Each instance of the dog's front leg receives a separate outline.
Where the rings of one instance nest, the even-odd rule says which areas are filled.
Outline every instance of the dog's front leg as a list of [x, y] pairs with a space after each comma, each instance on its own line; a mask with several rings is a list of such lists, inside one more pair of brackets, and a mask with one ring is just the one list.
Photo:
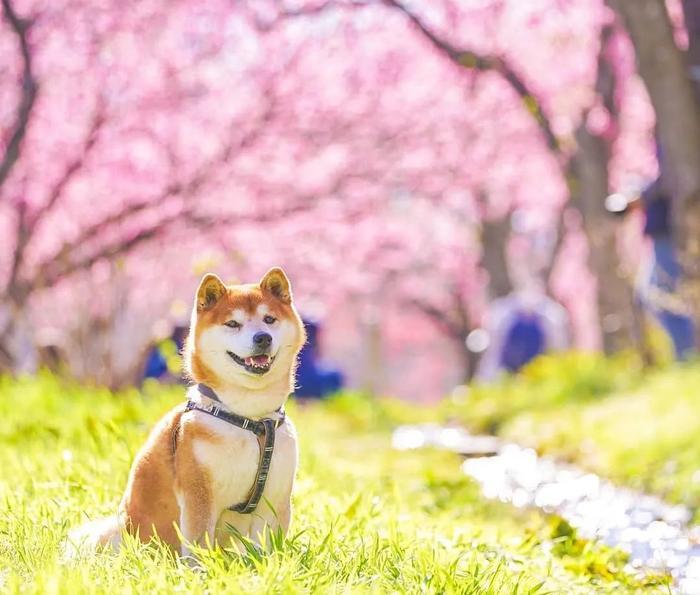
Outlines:
[[176, 493], [180, 511], [179, 525], [183, 540], [181, 546], [181, 553], [183, 557], [191, 555], [190, 544], [213, 546], [215, 537], [214, 533], [217, 520], [218, 512], [214, 510], [214, 505], [211, 482], [207, 472], [195, 459], [192, 452], [188, 452], [189, 449], [183, 448], [178, 451], [176, 471], [177, 476]]
[[216, 516], [212, 510], [211, 499], [202, 498], [200, 490], [195, 490], [182, 494], [181, 499], [180, 528], [183, 539], [181, 546], [181, 556], [186, 557], [191, 556], [191, 545], [195, 544], [209, 547], [213, 547], [215, 539]]
[[281, 529], [283, 536], [286, 536], [289, 528], [291, 513], [291, 502], [287, 501], [277, 509], [272, 508], [268, 502], [261, 503], [255, 514], [250, 530], [250, 537], [253, 542], [260, 546], [266, 543], [269, 548], [271, 533], [275, 533]]

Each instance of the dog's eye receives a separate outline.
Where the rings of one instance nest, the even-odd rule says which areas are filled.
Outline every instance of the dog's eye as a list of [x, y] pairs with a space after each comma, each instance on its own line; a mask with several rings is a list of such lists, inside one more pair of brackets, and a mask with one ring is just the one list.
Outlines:
[[242, 325], [236, 321], [235, 320], [231, 320], [223, 324], [226, 326], [235, 329], [240, 329]]
[[266, 315], [263, 319], [264, 322], [269, 325], [273, 324], [277, 319], [274, 317], [270, 315]]

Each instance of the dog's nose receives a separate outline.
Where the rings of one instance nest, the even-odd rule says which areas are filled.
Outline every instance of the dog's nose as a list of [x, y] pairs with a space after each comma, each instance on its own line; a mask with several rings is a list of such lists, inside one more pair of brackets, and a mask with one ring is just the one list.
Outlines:
[[266, 348], [270, 346], [272, 341], [272, 337], [269, 333], [263, 332], [257, 332], [253, 337], [253, 342], [256, 347], [262, 348]]

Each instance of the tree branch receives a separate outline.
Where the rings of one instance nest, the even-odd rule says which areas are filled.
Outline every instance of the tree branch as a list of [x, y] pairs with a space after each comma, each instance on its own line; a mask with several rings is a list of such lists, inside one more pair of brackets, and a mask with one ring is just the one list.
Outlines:
[[279, 25], [289, 19], [308, 17], [320, 15], [329, 10], [349, 10], [357, 8], [365, 8], [372, 5], [365, 0], [347, 0], [340, 2], [337, 0], [326, 0], [315, 5], [303, 5], [292, 8], [281, 6], [273, 19], [262, 20], [259, 16], [249, 9], [248, 10], [257, 31], [261, 33], [267, 33], [272, 31]]
[[407, 306], [418, 310], [430, 319], [456, 340], [463, 341], [466, 336], [465, 329], [459, 324], [450, 318], [447, 314], [437, 307], [431, 304], [422, 301], [416, 298], [408, 298], [402, 302]]
[[14, 251], [8, 279], [5, 289], [9, 297], [17, 303], [23, 301], [24, 297], [23, 287], [16, 285], [16, 281], [19, 275], [20, 268], [24, 258], [25, 251], [30, 239], [28, 216], [28, 206], [26, 200], [21, 198], [16, 209], [16, 239]]
[[[89, 257], [75, 258], [76, 253], [100, 236], [154, 207], [164, 208], [166, 201], [178, 198], [185, 200], [192, 198], [209, 178], [214, 168], [228, 162], [232, 157], [234, 150], [248, 148], [258, 139], [274, 112], [275, 104], [273, 93], [267, 93], [268, 103], [257, 125], [234, 141], [237, 122], [231, 123], [229, 140], [224, 145], [216, 156], [202, 166], [185, 182], [174, 182], [167, 185], [158, 195], [145, 199], [132, 201], [120, 210], [83, 229], [79, 235], [71, 241], [66, 241], [55, 255], [38, 267], [38, 272], [25, 282], [31, 287], [48, 287], [54, 285], [62, 275], [68, 275], [90, 266], [100, 259], [107, 258], [127, 252], [136, 245], [156, 235], [165, 226], [159, 224], [126, 241], [123, 249], [115, 245], [108, 246]], [[97, 111], [87, 138], [83, 155], [70, 164], [56, 187], [49, 202], [51, 206], [56, 202], [71, 177], [77, 172], [90, 148], [95, 145], [97, 132], [105, 119], [101, 108]], [[60, 267], [55, 267], [57, 262], [70, 263]]]
[[60, 259], [53, 259], [42, 266], [34, 281], [32, 289], [52, 287], [60, 280], [72, 274], [89, 268], [99, 261], [112, 259], [126, 254], [136, 247], [167, 232], [169, 227], [177, 223], [185, 223], [210, 229], [212, 225], [225, 226], [230, 226], [250, 221], [261, 223], [277, 220], [281, 217], [304, 211], [309, 206], [300, 204], [274, 212], [266, 212], [262, 214], [241, 215], [224, 217], [198, 214], [193, 210], [178, 210], [164, 217], [146, 228], [142, 229], [125, 239], [121, 239], [105, 246], [89, 254], [73, 260]]
[[[376, 0], [376, 2], [405, 15], [413, 27], [439, 51], [460, 67], [482, 71], [492, 71], [500, 74], [517, 94], [527, 110], [538, 126], [548, 147], [561, 161], [565, 160], [562, 148], [549, 120], [536, 96], [525, 81], [510, 65], [504, 57], [495, 55], [482, 55], [474, 51], [456, 47], [432, 31], [419, 16], [399, 0]], [[292, 9], [282, 8], [275, 19], [268, 23], [263, 23], [256, 17], [255, 22], [260, 31], [269, 31], [277, 24], [288, 18], [307, 17], [320, 14], [330, 9], [345, 10], [371, 7], [376, 4], [370, 0], [350, 0], [341, 2], [337, 0], [326, 0], [316, 5]]]
[[96, 144], [99, 132], [106, 120], [105, 113], [105, 102], [103, 98], [99, 98], [97, 106], [89, 127], [85, 135], [80, 152], [66, 167], [63, 173], [53, 186], [48, 200], [44, 206], [32, 216], [29, 225], [29, 231], [32, 233], [41, 220], [50, 212], [63, 195], [66, 188], [70, 182], [83, 166], [86, 159]]
[[106, 259], [112, 259], [127, 253], [137, 246], [160, 235], [173, 223], [182, 217], [182, 213], [177, 212], [163, 218], [155, 224], [134, 234], [130, 237], [108, 245], [93, 253], [72, 261], [60, 261], [54, 260], [43, 265], [32, 284], [32, 289], [53, 287], [58, 281], [79, 271], [88, 269], [97, 262]]
[[[129, 237], [104, 246], [87, 255], [76, 257], [77, 250], [102, 235], [108, 233], [115, 226], [129, 221], [128, 215], [135, 216], [155, 206], [163, 209], [163, 200], [177, 196], [189, 187], [173, 185], [162, 194], [158, 200], [150, 200], [135, 204], [129, 208], [113, 215], [92, 226], [76, 240], [65, 246], [56, 256], [42, 264], [28, 285], [32, 289], [51, 287], [64, 277], [88, 268], [100, 260], [113, 258], [127, 253], [137, 246], [166, 232], [168, 227], [177, 223], [184, 223], [209, 230], [215, 227], [229, 229], [236, 225], [248, 222], [262, 223], [271, 222], [306, 211], [312, 206], [313, 195], [300, 195], [288, 206], [279, 209], [241, 214], [220, 215], [220, 213], [210, 214], [198, 212], [197, 205], [186, 206], [173, 212]], [[328, 196], [339, 192], [346, 182], [353, 180], [355, 176], [351, 174], [339, 177], [327, 192]]]
[[19, 42], [23, 66], [21, 98], [18, 105], [14, 124], [2, 158], [0, 162], [0, 188], [19, 158], [22, 143], [24, 139], [31, 114], [38, 92], [38, 84], [34, 76], [32, 66], [32, 57], [29, 46], [28, 33], [31, 22], [19, 17], [15, 11], [10, 0], [2, 0], [3, 14], [10, 27], [17, 37]]
[[509, 84], [521, 99], [524, 105], [537, 124], [543, 136], [548, 147], [559, 159], [563, 159], [563, 152], [559, 141], [553, 130], [550, 122], [533, 92], [525, 81], [510, 65], [504, 57], [495, 55], [482, 55], [474, 51], [456, 47], [436, 34], [422, 21], [418, 15], [408, 8], [399, 0], [379, 0], [382, 4], [405, 15], [416, 30], [422, 35], [439, 51], [445, 55], [454, 63], [463, 68], [475, 69], [479, 71], [494, 71], [501, 75]]

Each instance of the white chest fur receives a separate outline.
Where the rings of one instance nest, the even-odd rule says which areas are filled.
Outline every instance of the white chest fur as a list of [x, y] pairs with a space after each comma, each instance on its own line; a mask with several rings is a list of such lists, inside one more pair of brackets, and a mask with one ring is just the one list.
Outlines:
[[274, 451], [266, 484], [260, 503], [252, 514], [244, 515], [227, 511], [228, 507], [247, 500], [256, 477], [260, 458], [260, 450], [257, 437], [252, 432], [237, 427], [203, 412], [194, 411], [197, 422], [202, 424], [216, 437], [215, 441], [203, 439], [194, 441], [194, 452], [196, 460], [207, 470], [211, 483], [214, 514], [218, 519], [220, 525], [227, 523], [232, 524], [242, 533], [255, 537], [252, 533], [256, 519], [260, 519], [276, 528], [280, 519], [289, 514], [289, 503], [298, 460], [296, 431], [289, 417], [276, 431]]

